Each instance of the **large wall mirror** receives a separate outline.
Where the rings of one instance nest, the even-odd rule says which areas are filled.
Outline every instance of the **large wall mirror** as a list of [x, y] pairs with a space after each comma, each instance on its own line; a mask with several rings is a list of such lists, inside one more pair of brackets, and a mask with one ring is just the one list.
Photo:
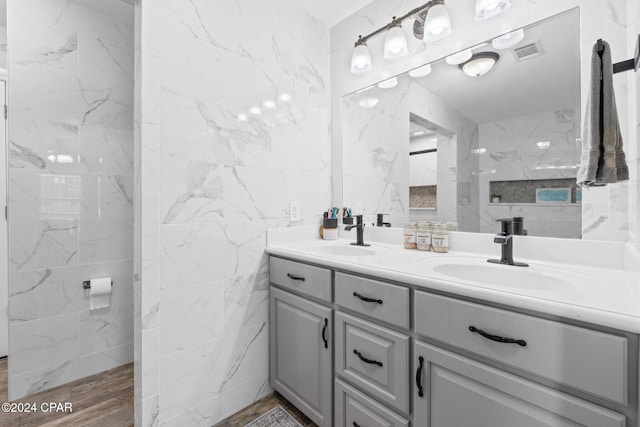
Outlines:
[[581, 194], [575, 179], [580, 156], [580, 70], [579, 15], [575, 9], [524, 28], [509, 32], [495, 40], [481, 41], [456, 55], [420, 67], [345, 96], [342, 100], [343, 152], [343, 205], [360, 208], [366, 214], [387, 213], [393, 226], [401, 226], [404, 221], [432, 220], [458, 223], [460, 231], [492, 233], [498, 230], [496, 218], [522, 216], [528, 235], [581, 238]]

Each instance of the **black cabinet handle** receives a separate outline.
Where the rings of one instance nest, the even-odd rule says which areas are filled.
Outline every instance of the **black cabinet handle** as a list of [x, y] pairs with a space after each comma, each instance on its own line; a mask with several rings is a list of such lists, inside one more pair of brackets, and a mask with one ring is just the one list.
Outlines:
[[520, 346], [525, 347], [527, 344], [525, 340], [508, 338], [503, 337], [486, 333], [482, 330], [478, 329], [474, 326], [469, 326], [469, 330], [472, 332], [477, 333], [486, 338], [490, 340], [502, 343], [510, 344], [514, 343]]
[[287, 273], [287, 277], [293, 280], [300, 281], [304, 282], [305, 281], [305, 277], [295, 276], [289, 273]]
[[383, 363], [375, 360], [369, 359], [363, 356], [360, 352], [355, 349], [353, 351], [354, 355], [355, 354], [359, 357], [361, 361], [365, 362], [365, 363], [378, 365], [380, 367], [384, 366], [383, 365]]
[[324, 326], [322, 330], [322, 339], [324, 343], [324, 347], [327, 348], [328, 348], [328, 341], [326, 337], [326, 331], [328, 327], [328, 319], [325, 318], [324, 321]]
[[424, 396], [423, 387], [421, 381], [422, 372], [423, 368], [424, 358], [425, 357], [419, 356], [418, 361], [419, 359], [419, 366], [416, 373], [416, 384], [418, 389], [418, 393], [419, 397], [423, 397]]
[[353, 427], [360, 427], [360, 425], [356, 422], [354, 420], [353, 425]]
[[378, 299], [366, 297], [356, 292], [353, 292], [353, 296], [360, 299], [361, 300], [367, 302], [374, 302], [379, 304], [383, 304], [383, 301], [380, 299]]

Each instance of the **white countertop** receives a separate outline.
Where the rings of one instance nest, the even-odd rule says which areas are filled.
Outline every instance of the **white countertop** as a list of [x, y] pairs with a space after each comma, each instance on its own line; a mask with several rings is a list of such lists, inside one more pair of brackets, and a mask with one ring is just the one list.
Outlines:
[[[604, 262], [599, 265], [589, 261], [585, 264], [551, 262], [546, 252], [546, 259], [518, 258], [518, 246], [514, 245], [514, 260], [530, 263], [530, 272], [543, 271], [570, 283], [570, 285], [557, 288], [542, 285], [525, 287], [498, 285], [453, 277], [438, 272], [432, 265], [449, 262], [481, 265], [489, 258], [495, 258], [499, 253], [499, 246], [495, 245], [495, 252], [489, 255], [453, 250], [446, 254], [404, 249], [403, 245], [371, 241], [371, 248], [376, 254], [364, 256], [345, 256], [320, 252], [322, 247], [350, 246], [351, 238], [328, 241], [315, 238], [313, 232], [298, 233], [295, 239], [290, 230], [285, 238], [268, 238], [267, 253], [274, 255], [412, 285], [427, 290], [436, 290], [596, 324], [640, 334], [640, 274], [620, 268], [612, 262]], [[498, 269], [518, 269], [523, 267], [495, 265]], [[567, 244], [576, 246], [575, 241]], [[593, 250], [587, 244], [587, 250]]]

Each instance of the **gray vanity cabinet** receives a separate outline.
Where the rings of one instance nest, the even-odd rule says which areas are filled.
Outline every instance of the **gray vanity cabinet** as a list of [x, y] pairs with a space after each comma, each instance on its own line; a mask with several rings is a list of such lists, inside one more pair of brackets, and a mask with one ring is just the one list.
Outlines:
[[416, 383], [414, 387], [414, 425], [424, 427], [463, 426], [486, 427], [507, 426], [530, 427], [567, 427], [571, 426], [606, 427], [624, 427], [626, 421], [625, 416], [577, 398], [543, 386], [476, 361], [417, 340], [414, 345], [414, 366], [416, 374]]
[[271, 286], [270, 293], [270, 378], [272, 387], [280, 393], [321, 427], [332, 426], [332, 357], [333, 347], [331, 343], [332, 319], [332, 309]]

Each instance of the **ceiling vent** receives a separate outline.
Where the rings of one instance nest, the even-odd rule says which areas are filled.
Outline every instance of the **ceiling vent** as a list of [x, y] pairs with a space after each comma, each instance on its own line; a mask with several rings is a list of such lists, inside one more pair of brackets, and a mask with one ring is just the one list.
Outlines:
[[539, 56], [543, 54], [543, 52], [539, 43], [540, 42], [536, 42], [512, 50], [513, 51], [518, 61], [522, 61], [533, 58]]

